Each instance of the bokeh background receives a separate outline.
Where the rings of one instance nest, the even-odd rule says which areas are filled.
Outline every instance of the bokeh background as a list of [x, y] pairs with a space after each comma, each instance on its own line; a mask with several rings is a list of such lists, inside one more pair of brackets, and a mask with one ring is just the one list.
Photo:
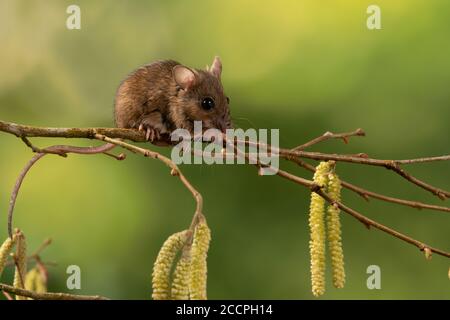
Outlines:
[[[223, 83], [229, 96], [236, 125], [245, 128], [280, 128], [281, 146], [293, 147], [328, 130], [338, 132], [364, 128], [368, 137], [352, 139], [348, 146], [339, 141], [326, 142], [313, 149], [325, 152], [355, 153], [364, 152], [376, 158], [406, 158], [447, 154], [449, 150], [450, 134], [450, 2], [445, 0], [261, 1], [71, 1], [1, 0], [0, 8], [0, 119], [39, 126], [82, 127], [112, 126], [113, 97], [119, 82], [134, 68], [157, 59], [172, 58], [193, 67], [203, 67], [211, 62], [214, 55], [220, 55], [224, 64]], [[57, 261], [58, 266], [50, 268], [50, 291], [66, 291], [66, 267], [74, 263], [82, 268], [82, 289], [73, 293], [99, 294], [118, 299], [148, 299], [151, 294], [151, 269], [158, 250], [167, 236], [188, 226], [195, 206], [191, 196], [161, 163], [133, 155], [122, 163], [103, 156], [70, 155], [67, 159], [49, 155], [35, 166], [25, 181], [16, 206], [15, 226], [24, 230], [32, 250], [50, 235], [55, 241], [43, 254], [44, 261]], [[311, 299], [307, 223], [309, 200], [308, 190], [276, 177], [259, 177], [251, 166], [185, 166], [181, 169], [204, 196], [206, 215], [213, 234], [209, 257], [208, 293], [211, 299]], [[346, 287], [340, 290], [332, 288], [330, 281], [324, 299], [446, 299], [450, 298], [449, 260], [436, 255], [428, 262], [416, 248], [375, 230], [370, 231], [345, 213], [342, 217], [347, 280]], [[371, 217], [431, 245], [450, 250], [450, 216], [444, 213], [413, 209], [372, 200], [368, 203], [348, 191], [343, 192], [345, 202]], [[442, 202], [384, 169], [339, 163], [338, 170], [342, 178], [372, 190], [395, 196], [438, 204]], [[16, 137], [0, 133], [0, 238], [6, 238], [6, 214], [10, 191], [19, 172], [32, 154]], [[450, 168], [448, 162], [408, 166], [413, 174], [443, 188], [449, 188]], [[382, 9], [382, 30], [370, 31], [366, 28], [367, 6], [376, 3]], [[81, 6], [81, 30], [66, 30], [66, 9], [71, 3]], [[379, 264], [382, 274], [382, 290], [367, 290], [366, 267]], [[283, 162], [282, 167], [310, 179], [311, 173]], [[32, 139], [41, 147], [67, 141], [55, 139]], [[8, 270], [1, 280], [9, 282], [12, 275]], [[78, 145], [87, 145], [91, 142], [71, 140]], [[169, 155], [169, 149], [154, 148]]]

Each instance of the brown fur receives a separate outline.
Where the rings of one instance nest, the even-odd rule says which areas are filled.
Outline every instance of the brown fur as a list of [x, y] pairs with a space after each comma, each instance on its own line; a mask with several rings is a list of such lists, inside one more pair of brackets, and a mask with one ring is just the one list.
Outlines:
[[[168, 133], [178, 128], [183, 128], [193, 132], [193, 121], [201, 120], [203, 124], [203, 129], [215, 128], [223, 130], [231, 127], [230, 113], [227, 98], [224, 93], [220, 78], [220, 73], [195, 69], [191, 69], [195, 75], [195, 82], [191, 87], [184, 89], [179, 86], [175, 80], [173, 73], [174, 67], [181, 64], [171, 60], [157, 61], [151, 64], [143, 66], [132, 73], [121, 83], [117, 91], [115, 101], [115, 119], [117, 127], [124, 128], [140, 128], [155, 130], [157, 135]], [[206, 97], [213, 97], [216, 106], [210, 110], [204, 110], [201, 106], [201, 100]]]

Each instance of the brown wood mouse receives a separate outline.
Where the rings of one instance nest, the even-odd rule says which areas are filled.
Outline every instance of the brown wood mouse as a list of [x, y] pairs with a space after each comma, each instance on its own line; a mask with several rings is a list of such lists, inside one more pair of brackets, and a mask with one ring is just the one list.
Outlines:
[[176, 129], [186, 129], [193, 134], [193, 121], [202, 121], [203, 130], [214, 128], [224, 131], [232, 126], [230, 117], [229, 98], [225, 95], [221, 81], [222, 64], [219, 57], [215, 57], [211, 67], [204, 70], [189, 68], [175, 61], [169, 60], [158, 61], [141, 67], [133, 72], [123, 80], [117, 91], [115, 99], [115, 120], [118, 128], [133, 128], [145, 131], [147, 140], [153, 141], [160, 139], [161, 135], [169, 134]]

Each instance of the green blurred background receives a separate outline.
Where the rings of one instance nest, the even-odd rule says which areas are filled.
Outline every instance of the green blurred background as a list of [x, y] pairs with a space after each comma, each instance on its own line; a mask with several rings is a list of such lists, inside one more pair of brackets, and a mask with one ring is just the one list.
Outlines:
[[[214, 55], [220, 55], [224, 64], [223, 83], [229, 96], [236, 125], [241, 127], [279, 128], [281, 146], [293, 147], [328, 130], [338, 132], [364, 128], [368, 137], [352, 139], [349, 146], [337, 141], [323, 143], [314, 150], [345, 153], [365, 152], [376, 158], [406, 158], [447, 154], [449, 150], [450, 84], [450, 2], [445, 0], [261, 1], [35, 1], [0, 0], [0, 119], [33, 125], [87, 127], [112, 126], [113, 97], [119, 82], [134, 68], [157, 59], [171, 58], [193, 67], [203, 67], [211, 62]], [[24, 230], [32, 250], [50, 235], [55, 241], [43, 254], [43, 259], [58, 262], [58, 266], [50, 268], [50, 291], [66, 291], [66, 266], [76, 264], [82, 269], [82, 289], [74, 293], [98, 294], [121, 299], [148, 299], [151, 293], [151, 269], [158, 250], [167, 236], [188, 226], [195, 206], [191, 196], [161, 163], [130, 154], [124, 163], [103, 156], [46, 157], [33, 168], [23, 185], [16, 207], [15, 226]], [[204, 196], [206, 215], [213, 234], [209, 257], [208, 291], [210, 299], [311, 299], [307, 223], [309, 194], [306, 189], [276, 177], [258, 177], [254, 168], [247, 166], [187, 166], [181, 166], [186, 175]], [[405, 298], [446, 299], [450, 298], [449, 260], [435, 255], [430, 262], [415, 248], [376, 230], [369, 231], [352, 217], [342, 215], [347, 281], [345, 289], [333, 289], [329, 280], [325, 299], [398, 299]], [[450, 251], [449, 214], [408, 208], [373, 200], [369, 203], [345, 190], [344, 201], [368, 216], [437, 247]], [[395, 196], [438, 204], [442, 202], [384, 169], [339, 163], [338, 170], [342, 178], [372, 190]], [[1, 239], [6, 238], [6, 215], [10, 192], [20, 170], [31, 156], [31, 152], [15, 137], [0, 133], [0, 197]], [[450, 168], [448, 162], [408, 166], [413, 174], [443, 188], [449, 188]], [[366, 28], [366, 6], [377, 3], [382, 9], [382, 30], [370, 31]], [[66, 7], [77, 3], [81, 8], [82, 30], [66, 30]], [[371, 264], [380, 265], [382, 274], [382, 290], [368, 290], [366, 268]], [[284, 162], [281, 166], [310, 179], [312, 174]], [[33, 143], [44, 146], [68, 141], [54, 139], [33, 139]], [[1, 280], [9, 282], [12, 274], [9, 270]], [[78, 145], [87, 145], [91, 142], [71, 140]], [[170, 149], [154, 148], [169, 155]]]

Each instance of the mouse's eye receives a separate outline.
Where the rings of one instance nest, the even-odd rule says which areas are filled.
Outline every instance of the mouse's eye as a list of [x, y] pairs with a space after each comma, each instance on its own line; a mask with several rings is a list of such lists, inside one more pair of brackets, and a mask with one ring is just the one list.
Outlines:
[[215, 104], [214, 100], [210, 97], [205, 97], [207, 98], [203, 98], [202, 102], [201, 100], [201, 105], [203, 109], [208, 110], [214, 108]]
[[231, 103], [230, 102], [230, 98], [228, 97], [226, 97], [227, 104]]

